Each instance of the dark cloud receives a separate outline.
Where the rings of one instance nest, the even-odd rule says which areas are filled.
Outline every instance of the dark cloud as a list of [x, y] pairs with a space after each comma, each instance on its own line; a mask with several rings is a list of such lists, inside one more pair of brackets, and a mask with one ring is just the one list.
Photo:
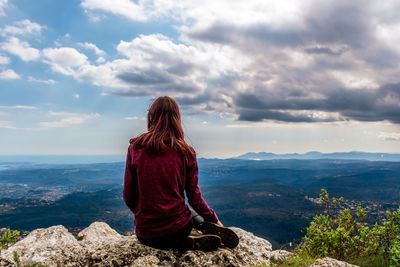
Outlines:
[[[327, 93], [323, 99], [304, 98], [300, 99], [288, 99], [283, 96], [280, 98], [276, 96], [273, 98], [265, 95], [245, 94], [240, 94], [236, 97], [235, 102], [236, 111], [239, 115], [239, 120], [256, 121], [261, 121], [265, 119], [289, 122], [316, 122], [342, 120], [344, 119], [362, 121], [380, 121], [387, 120], [393, 123], [400, 123], [400, 84], [389, 84], [376, 90], [366, 89], [337, 89]], [[314, 111], [321, 111], [329, 113], [335, 112], [340, 114], [340, 118], [333, 117], [324, 119], [315, 118], [304, 115], [295, 115], [297, 111], [308, 111], [311, 113]]]
[[[132, 87], [128, 89], [117, 89], [107, 90], [103, 92], [104, 94], [131, 97], [153, 96], [157, 95], [172, 94], [177, 92], [190, 93], [197, 92], [198, 90], [197, 86], [186, 82], [182, 82], [177, 79], [167, 72], [155, 68], [151, 70], [141, 70], [129, 72], [124, 72], [116, 75], [116, 77], [128, 85]], [[179, 71], [177, 68], [175, 71]]]
[[254, 110], [244, 109], [240, 111], [239, 120], [250, 121], [263, 121], [264, 119], [271, 120], [287, 122], [330, 122], [335, 121], [335, 119], [329, 118], [317, 118], [310, 116], [299, 114], [301, 115], [294, 115], [288, 112], [281, 111], [261, 110]]
[[168, 73], [174, 74], [180, 76], [184, 76], [189, 74], [194, 68], [195, 67], [191, 64], [182, 62], [177, 62], [167, 68]]
[[359, 48], [364, 46], [368, 46], [372, 38], [371, 33], [372, 28], [371, 25], [370, 17], [367, 12], [366, 6], [361, 4], [357, 0], [352, 3], [348, 2], [344, 4], [339, 1], [336, 3], [334, 2], [322, 9], [318, 8], [309, 13], [306, 19], [307, 30], [305, 31], [303, 36], [309, 41], [315, 41], [319, 43], [336, 44], [334, 43], [345, 44]]
[[211, 94], [207, 92], [204, 93], [193, 97], [176, 97], [175, 99], [179, 105], [183, 105], [187, 106], [194, 105], [198, 105], [206, 103], [212, 99]]
[[[243, 50], [252, 50], [252, 45], [270, 45], [283, 47], [288, 46], [294, 47], [303, 46], [314, 43], [325, 44], [345, 44], [358, 48], [368, 46], [373, 37], [371, 33], [374, 29], [369, 18], [366, 5], [360, 4], [358, 0], [353, 3], [341, 1], [337, 1], [318, 8], [311, 9], [306, 15], [304, 22], [304, 27], [292, 28], [287, 27], [278, 29], [265, 24], [240, 25], [230, 24], [227, 22], [217, 22], [207, 28], [194, 30], [187, 33], [187, 36], [193, 39], [209, 42], [234, 45]], [[328, 47], [322, 48], [310, 48], [306, 50], [311, 53], [316, 53], [337, 54]]]
[[144, 87], [138, 87], [130, 89], [115, 89], [103, 91], [104, 94], [109, 95], [113, 95], [131, 97], [156, 96], [159, 95], [164, 95], [173, 94], [178, 92], [191, 93], [198, 91], [198, 89], [194, 86], [182, 84], [172, 83], [162, 84], [161, 85], [155, 84], [149, 84]]
[[339, 52], [335, 52], [331, 49], [327, 47], [312, 47], [310, 48], [306, 48], [305, 51], [310, 54], [322, 54], [335, 55], [340, 54]]
[[240, 108], [248, 109], [269, 110], [283, 109], [288, 110], [312, 110], [319, 109], [323, 104], [320, 99], [309, 99], [305, 98], [295, 99], [289, 99], [284, 95], [280, 95], [264, 94], [260, 95], [252, 94], [238, 94], [235, 99], [235, 105]]
[[262, 24], [257, 24], [246, 26], [238, 26], [220, 22], [217, 22], [210, 27], [202, 30], [192, 31], [187, 33], [188, 37], [193, 39], [215, 43], [234, 45], [238, 46], [240, 48], [251, 51], [255, 48], [254, 45], [270, 44], [278, 46], [295, 46], [303, 44], [301, 32], [286, 30], [277, 30]]
[[307, 95], [306, 93], [300, 90], [293, 90], [289, 92], [288, 95], [290, 97], [306, 97]]
[[356, 66], [356, 64], [354, 62], [342, 60], [341, 61], [337, 60], [333, 61], [334, 60], [321, 59], [319, 58], [315, 63], [315, 64], [313, 67], [313, 69], [322, 71], [327, 70], [350, 70], [355, 68]]
[[171, 82], [171, 78], [165, 73], [159, 71], [151, 70], [142, 70], [139, 72], [126, 72], [118, 74], [117, 77], [118, 78], [123, 81], [129, 84], [137, 85], [141, 85], [160, 84]]

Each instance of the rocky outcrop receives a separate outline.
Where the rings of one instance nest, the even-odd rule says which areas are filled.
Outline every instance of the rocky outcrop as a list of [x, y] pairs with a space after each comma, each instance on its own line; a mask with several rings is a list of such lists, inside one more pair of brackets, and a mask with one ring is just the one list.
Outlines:
[[[188, 251], [184, 253], [170, 250], [159, 250], [141, 244], [135, 236], [127, 236], [121, 235], [104, 222], [95, 222], [75, 236], [64, 227], [60, 225], [47, 228], [34, 230], [27, 236], [6, 250], [2, 250], [0, 256], [0, 266], [17, 266], [14, 257], [15, 252], [19, 256], [20, 266], [39, 264], [49, 267], [58, 266], [136, 266], [144, 267], [167, 266], [195, 267], [199, 266], [255, 266], [259, 265], [268, 266], [273, 262], [285, 260], [293, 256], [291, 252], [280, 250], [273, 251], [271, 243], [239, 228], [231, 228], [239, 237], [240, 241], [238, 246], [234, 249], [222, 248], [212, 252]], [[353, 265], [330, 258], [325, 258], [316, 261], [311, 267], [353, 267]]]
[[33, 231], [25, 238], [6, 250], [1, 251], [0, 262], [3, 266], [15, 266], [14, 259], [14, 252], [18, 253], [22, 265], [39, 263], [49, 267], [54, 266], [252, 266], [262, 264], [269, 265], [269, 260], [273, 256], [271, 243], [239, 228], [230, 228], [238, 234], [240, 241], [239, 245], [234, 249], [220, 248], [214, 252], [189, 251], [182, 253], [170, 250], [159, 250], [140, 244], [135, 236], [122, 236], [105, 223], [95, 222], [83, 230], [75, 238], [64, 226], [55, 226], [44, 229], [37, 229]]

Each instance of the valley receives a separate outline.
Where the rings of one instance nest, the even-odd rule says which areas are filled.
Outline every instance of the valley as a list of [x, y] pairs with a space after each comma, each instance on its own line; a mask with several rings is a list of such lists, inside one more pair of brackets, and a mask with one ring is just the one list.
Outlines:
[[[400, 162], [326, 159], [312, 160], [286, 159], [268, 160], [222, 159], [205, 159], [199, 158], [199, 182], [203, 196], [207, 202], [216, 212], [223, 223], [228, 226], [238, 226], [270, 240], [275, 248], [285, 247], [290, 243], [299, 242], [311, 220], [321, 209], [317, 203], [320, 189], [325, 187], [332, 196], [345, 196], [343, 207], [355, 210], [358, 205], [367, 211], [367, 222], [371, 224], [384, 218], [385, 210], [396, 210], [400, 203]], [[60, 224], [77, 231], [85, 227], [94, 221], [105, 221], [113, 228], [123, 233], [133, 231], [133, 216], [122, 200], [122, 189], [124, 166], [123, 162], [97, 164], [53, 164], [9, 165], [7, 169], [0, 171], [0, 227], [10, 227], [14, 229], [29, 230]]]

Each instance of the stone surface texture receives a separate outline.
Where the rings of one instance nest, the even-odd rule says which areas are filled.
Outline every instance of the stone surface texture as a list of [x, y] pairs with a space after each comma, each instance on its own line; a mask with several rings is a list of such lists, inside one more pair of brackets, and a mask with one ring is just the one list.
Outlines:
[[[49, 267], [62, 266], [130, 266], [146, 267], [165, 266], [187, 267], [216, 266], [254, 266], [261, 265], [270, 266], [270, 259], [281, 260], [294, 256], [292, 253], [282, 250], [273, 251], [271, 243], [239, 228], [234, 227], [230, 228], [236, 232], [240, 240], [239, 244], [235, 249], [221, 248], [213, 252], [191, 251], [183, 252], [156, 249], [140, 244], [135, 235], [129, 236], [121, 235], [104, 222], [95, 222], [75, 236], [68, 231], [65, 227], [60, 225], [47, 228], [34, 230], [27, 236], [6, 250], [2, 250], [0, 256], [0, 266], [18, 266], [14, 261], [14, 253], [18, 253], [20, 260], [20, 266], [39, 264]], [[329, 258], [325, 258], [315, 262], [312, 267], [339, 266], [351, 267], [352, 265]]]
[[275, 250], [271, 252], [270, 257], [272, 259], [275, 261], [281, 261], [286, 260], [290, 258], [296, 256], [291, 252], [283, 250]]
[[319, 259], [313, 263], [310, 267], [357, 267], [357, 265], [350, 264], [346, 262], [340, 261], [332, 258], [326, 257], [322, 259]]

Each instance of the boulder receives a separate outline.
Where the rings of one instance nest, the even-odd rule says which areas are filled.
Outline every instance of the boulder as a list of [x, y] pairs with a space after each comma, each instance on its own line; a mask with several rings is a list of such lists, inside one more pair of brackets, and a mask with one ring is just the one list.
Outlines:
[[59, 226], [54, 226], [44, 229], [37, 229], [33, 231], [26, 237], [7, 249], [1, 251], [1, 258], [9, 262], [14, 262], [14, 252], [18, 253], [22, 265], [30, 265], [36, 263], [40, 263], [47, 266], [77, 266], [76, 263], [79, 263], [81, 258], [80, 254], [82, 251], [82, 247], [75, 238], [64, 226], [58, 225]]

